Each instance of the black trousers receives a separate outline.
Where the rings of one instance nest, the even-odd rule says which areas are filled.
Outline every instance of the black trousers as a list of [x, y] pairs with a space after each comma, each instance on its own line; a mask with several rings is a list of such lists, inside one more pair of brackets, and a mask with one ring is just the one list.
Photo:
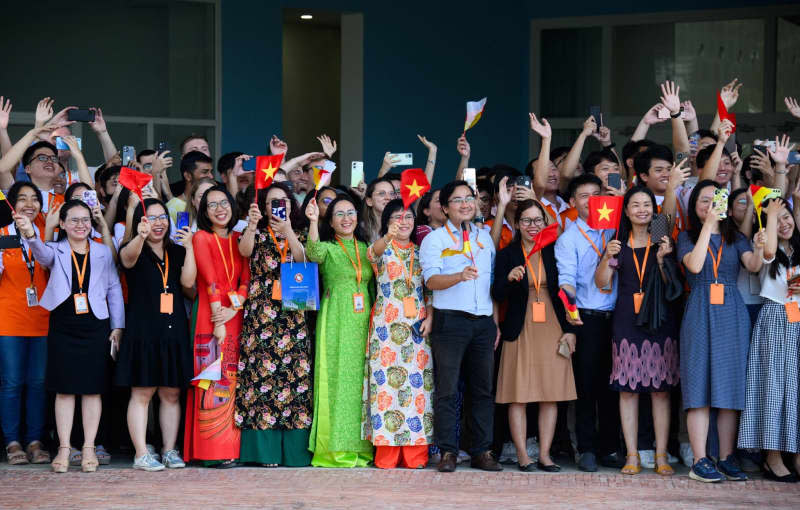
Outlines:
[[431, 337], [434, 363], [435, 388], [434, 397], [434, 425], [436, 440], [442, 452], [458, 453], [459, 446], [456, 436], [456, 427], [459, 417], [456, 408], [459, 378], [463, 367], [466, 388], [465, 405], [468, 401], [471, 409], [465, 410], [472, 439], [469, 454], [474, 455], [490, 449], [492, 441], [494, 403], [493, 392], [493, 372], [494, 358], [493, 347], [496, 336], [496, 326], [491, 316], [482, 316], [474, 319], [452, 312], [435, 310]]
[[591, 452], [599, 456], [604, 456], [619, 450], [620, 438], [619, 395], [610, 389], [609, 382], [612, 367], [611, 350], [612, 326], [611, 318], [593, 315], [581, 310], [581, 319], [584, 325], [576, 328], [576, 350], [572, 358], [577, 393], [576, 412], [576, 433], [579, 453]]

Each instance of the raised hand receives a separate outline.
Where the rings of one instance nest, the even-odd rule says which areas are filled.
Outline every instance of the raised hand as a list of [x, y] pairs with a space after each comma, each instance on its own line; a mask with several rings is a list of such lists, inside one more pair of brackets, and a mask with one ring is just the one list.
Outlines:
[[732, 133], [733, 129], [733, 125], [731, 121], [726, 118], [720, 124], [718, 132], [718, 143], [725, 144], [729, 138]]
[[776, 216], [786, 209], [785, 203], [781, 200], [775, 199], [770, 199], [766, 207], [764, 208], [766, 212], [767, 216]]
[[780, 139], [776, 135], [775, 142], [775, 149], [768, 148], [768, 151], [774, 162], [779, 165], [787, 165], [789, 152], [793, 150], [796, 144], [789, 144], [790, 138], [785, 133]]
[[666, 121], [668, 119], [659, 118], [658, 113], [663, 106], [659, 103], [650, 108], [642, 119], [648, 125], [652, 125]]
[[437, 151], [437, 147], [434, 143], [430, 141], [424, 136], [418, 134], [417, 136], [420, 142], [427, 148], [429, 152], [435, 152]]
[[76, 136], [65, 136], [61, 139], [67, 144], [69, 148], [71, 153], [75, 154], [79, 154], [81, 153]]
[[300, 166], [304, 166], [312, 161], [326, 158], [326, 154], [322, 152], [310, 152], [312, 153], [307, 153], [301, 156]]
[[510, 191], [507, 185], [509, 178], [510, 177], [506, 176], [501, 179], [499, 184], [498, 195], [498, 201], [500, 205], [505, 206], [511, 201], [513, 186]]
[[53, 109], [52, 107], [54, 100], [49, 97], [46, 97], [38, 102], [36, 109], [35, 116], [35, 126], [38, 127], [45, 125], [53, 116]]
[[462, 158], [469, 158], [471, 154], [471, 148], [469, 143], [463, 134], [457, 139], [457, 151]]
[[688, 100], [681, 103], [684, 108], [684, 121], [691, 121], [697, 118], [695, 109], [691, 100]]
[[60, 210], [64, 203], [60, 203], [54, 207], [50, 208], [46, 216], [45, 221], [45, 228], [52, 231], [59, 226], [59, 219]]
[[337, 148], [337, 143], [325, 134], [319, 135], [317, 139], [320, 143], [322, 147], [323, 151], [329, 159], [336, 152]]
[[95, 112], [95, 120], [88, 123], [92, 130], [96, 133], [102, 133], [107, 131], [106, 121], [103, 116], [102, 110], [99, 108], [92, 107], [88, 109]]
[[552, 138], [552, 130], [549, 123], [546, 119], [542, 118], [541, 122], [539, 121], [534, 113], [529, 113], [530, 125], [531, 129], [538, 134], [543, 138]]
[[604, 148], [611, 144], [611, 131], [609, 127], [605, 126], [600, 126], [596, 132], [591, 133], [591, 136], [599, 141]]
[[731, 109], [735, 105], [738, 100], [739, 96], [739, 90], [743, 83], [737, 83], [739, 78], [734, 78], [731, 82], [722, 87], [720, 94], [726, 109]]
[[67, 119], [68, 111], [74, 109], [78, 108], [74, 106], [68, 106], [57, 113], [49, 122], [57, 124], [62, 123], [67, 123], [66, 126], [73, 123], [76, 121], [68, 121]]
[[254, 231], [257, 229], [258, 224], [263, 217], [260, 211], [259, 206], [255, 203], [251, 203], [248, 210], [248, 228]]
[[399, 156], [393, 156], [392, 153], [387, 151], [384, 156], [382, 164], [382, 167], [387, 168], [392, 168], [398, 164], [399, 160]]
[[13, 216], [13, 218], [16, 224], [18, 231], [26, 238], [30, 238], [34, 236], [35, 232], [32, 224], [30, 219], [26, 216], [21, 214], [17, 214]]
[[589, 116], [583, 123], [582, 132], [581, 134], [587, 137], [594, 134], [597, 130], [597, 125], [595, 120], [593, 116]]
[[169, 155], [171, 151], [165, 151], [158, 153], [153, 163], [153, 174], [159, 174], [165, 171], [173, 165], [173, 158]]
[[611, 257], [613, 257], [619, 254], [621, 250], [622, 244], [620, 240], [615, 239], [608, 242], [606, 249], [606, 254]]
[[10, 99], [6, 99], [2, 96], [0, 96], [0, 129], [7, 129], [8, 127], [10, 117], [10, 113], [12, 109], [12, 105]]
[[187, 250], [187, 251], [192, 249], [192, 241], [193, 233], [187, 225], [176, 231], [175, 237], [177, 242]]
[[306, 208], [305, 213], [310, 222], [317, 223], [319, 219], [319, 209], [315, 198], [311, 199]]
[[687, 167], [688, 159], [684, 158], [680, 163], [673, 164], [670, 174], [668, 184], [670, 188], [674, 190], [683, 185], [691, 175], [691, 168]]
[[288, 151], [288, 147], [286, 143], [278, 138], [276, 135], [272, 135], [272, 136], [269, 142], [270, 153], [273, 155], [284, 154]]
[[753, 154], [751, 155], [751, 159], [750, 164], [751, 168], [755, 168], [761, 171], [764, 176], [769, 177], [774, 176], [774, 170], [768, 156], [764, 153], [757, 149], [753, 149]]
[[137, 233], [142, 239], [146, 239], [148, 237], [151, 230], [152, 226], [146, 216], [143, 216], [140, 222], [137, 227]]
[[796, 118], [800, 118], [800, 105], [796, 99], [792, 97], [784, 97], [784, 101], [790, 114]]
[[245, 173], [243, 166], [243, 161], [249, 160], [254, 157], [251, 155], [243, 154], [236, 157], [233, 169], [233, 176], [239, 176]]
[[679, 97], [680, 87], [673, 82], [667, 81], [660, 86], [662, 94], [660, 98], [661, 104], [670, 111], [671, 115], [675, 115], [680, 111], [681, 103]]
[[399, 223], [395, 222], [389, 225], [386, 236], [390, 241], [397, 238], [399, 231], [400, 227]]

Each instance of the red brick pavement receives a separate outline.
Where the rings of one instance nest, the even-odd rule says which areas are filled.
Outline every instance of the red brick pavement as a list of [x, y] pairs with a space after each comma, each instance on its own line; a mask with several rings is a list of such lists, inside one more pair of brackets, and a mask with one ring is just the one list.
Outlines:
[[0, 508], [18, 509], [41, 508], [75, 509], [98, 508], [120, 509], [143, 508], [150, 510], [188, 508], [193, 510], [255, 508], [317, 509], [330, 508], [367, 508], [379, 510], [398, 508], [430, 509], [471, 508], [512, 509], [537, 507], [560, 508], [657, 508], [667, 510], [711, 508], [798, 508], [800, 504], [800, 485], [787, 485], [760, 480], [710, 485], [692, 482], [685, 474], [666, 479], [651, 473], [628, 477], [610, 472], [592, 473], [569, 472], [557, 474], [523, 473], [508, 469], [501, 473], [487, 473], [471, 470], [460, 470], [452, 474], [441, 474], [434, 470], [323, 469], [241, 468], [226, 470], [195, 468], [148, 473], [133, 470], [121, 465], [111, 465], [91, 474], [81, 473], [78, 468], [71, 468], [69, 473], [57, 475], [42, 466], [0, 469]]

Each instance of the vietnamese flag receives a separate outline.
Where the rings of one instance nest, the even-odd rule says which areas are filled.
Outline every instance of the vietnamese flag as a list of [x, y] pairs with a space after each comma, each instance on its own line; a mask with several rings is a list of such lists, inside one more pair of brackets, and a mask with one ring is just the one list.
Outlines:
[[577, 320], [579, 316], [578, 310], [576, 304], [576, 297], [568, 293], [562, 288], [559, 291], [558, 296], [561, 300], [568, 314], [573, 320]]
[[426, 176], [423, 170], [419, 168], [407, 169], [401, 173], [401, 194], [405, 210], [408, 209], [414, 202], [422, 197], [426, 192], [430, 190], [430, 185]]
[[534, 245], [527, 257], [528, 258], [545, 247], [555, 242], [558, 236], [558, 223], [554, 222], [541, 230], [535, 235], [533, 239]]
[[143, 208], [144, 208], [142, 193], [142, 188], [152, 181], [152, 175], [140, 172], [130, 168], [122, 166], [118, 180], [120, 184], [138, 196]]
[[464, 128], [464, 132], [474, 126], [481, 118], [487, 101], [487, 97], [485, 97], [478, 101], [468, 101], [466, 104], [466, 115]]
[[283, 159], [284, 155], [282, 152], [281, 154], [265, 156], [256, 156], [255, 185], [255, 189], [257, 190], [266, 188], [270, 186], [276, 173], [279, 169]]
[[589, 199], [589, 215], [586, 223], [593, 229], [618, 229], [621, 216], [624, 197], [620, 196], [591, 196]]
[[718, 114], [720, 121], [727, 119], [732, 123], [733, 127], [731, 133], [732, 135], [736, 130], [736, 117], [735, 113], [729, 112], [726, 107], [722, 98], [720, 92], [718, 92], [717, 101], [717, 106]]

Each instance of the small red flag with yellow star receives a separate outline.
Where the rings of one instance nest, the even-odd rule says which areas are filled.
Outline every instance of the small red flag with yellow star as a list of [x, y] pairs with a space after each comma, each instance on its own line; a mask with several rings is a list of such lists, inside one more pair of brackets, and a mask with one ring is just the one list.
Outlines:
[[620, 196], [591, 196], [589, 199], [589, 215], [586, 223], [593, 229], [618, 229], [621, 216], [624, 197]]
[[421, 168], [414, 168], [403, 171], [401, 175], [401, 194], [404, 206], [407, 209], [417, 200], [421, 198], [426, 192], [430, 190], [430, 184], [424, 172]]
[[284, 154], [281, 154], [265, 156], [257, 156], [256, 159], [255, 182], [255, 189], [257, 190], [266, 188], [270, 186], [275, 176], [281, 165]]

